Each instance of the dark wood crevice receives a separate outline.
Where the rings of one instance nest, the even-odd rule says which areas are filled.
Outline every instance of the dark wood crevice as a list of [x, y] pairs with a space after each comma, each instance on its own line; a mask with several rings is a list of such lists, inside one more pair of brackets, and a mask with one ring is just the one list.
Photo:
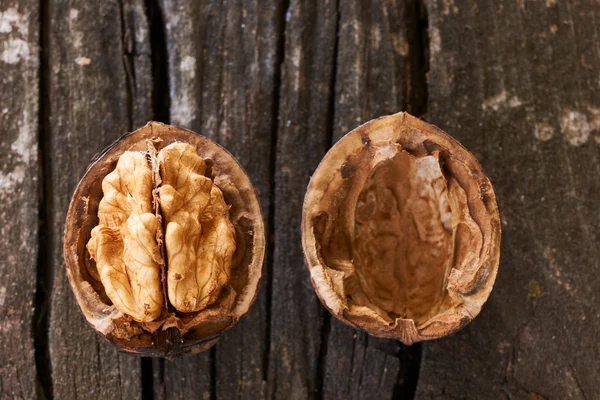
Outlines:
[[[329, 100], [327, 120], [327, 136], [326, 147], [328, 151], [334, 143], [336, 104], [336, 88], [339, 45], [340, 25], [340, 0], [336, 0], [335, 39], [334, 37], [333, 56], [334, 60], [329, 87]], [[321, 308], [322, 314], [321, 341], [318, 357], [318, 367], [316, 373], [316, 388], [315, 399], [322, 399], [324, 394], [324, 389], [325, 377], [327, 366], [327, 354], [331, 329], [332, 317], [328, 310]]]
[[326, 361], [329, 338], [331, 330], [331, 314], [325, 309], [323, 309], [323, 322], [321, 334], [321, 345], [318, 357], [318, 368], [316, 372], [316, 391], [314, 399], [319, 400], [324, 398], [324, 385], [326, 373]]
[[[170, 109], [168, 56], [166, 42], [166, 36], [164, 18], [158, 0], [146, 0], [146, 17], [149, 25], [151, 49], [152, 87], [152, 120], [170, 123]], [[157, 398], [165, 398], [164, 393], [155, 393], [155, 390], [164, 390], [164, 360], [154, 360], [150, 358], [141, 358], [141, 374], [142, 400], [153, 400]], [[128, 102], [132, 105], [134, 101], [131, 97], [132, 89], [129, 71], [128, 74]], [[129, 65], [133, 65], [133, 55], [125, 53], [123, 58], [129, 61]], [[130, 108], [130, 118], [133, 116]]]
[[336, 0], [336, 10], [335, 33], [333, 55], [334, 53], [334, 61], [331, 76], [329, 92], [330, 94], [330, 100], [328, 108], [327, 126], [328, 130], [327, 135], [327, 151], [331, 148], [334, 143], [335, 125], [336, 103], [336, 93], [337, 73], [339, 59], [340, 25], [340, 21], [341, 17], [340, 12], [340, 0]]
[[279, 114], [281, 83], [281, 75], [285, 57], [285, 41], [286, 15], [290, 6], [290, 0], [284, 0], [279, 3], [279, 9], [277, 13], [278, 29], [277, 29], [279, 40], [276, 55], [276, 67], [274, 73], [272, 116], [273, 114], [271, 129], [269, 179], [269, 196], [267, 228], [268, 239], [267, 243], [266, 266], [266, 275], [262, 284], [266, 293], [265, 316], [265, 350], [262, 361], [263, 381], [268, 381], [269, 362], [269, 358], [271, 346], [271, 331], [272, 297], [274, 254], [275, 211], [276, 175], [276, 161], [278, 133], [280, 124]]
[[[424, 0], [407, 0], [405, 4], [405, 22], [406, 36], [408, 43], [408, 55], [405, 69], [404, 96], [405, 105], [404, 109], [413, 115], [423, 117], [427, 111], [428, 93], [429, 53], [429, 25], [427, 9]], [[418, 343], [411, 346], [407, 346], [399, 343], [400, 347], [397, 355], [400, 359], [400, 369], [397, 376], [393, 394], [393, 399], [414, 399], [419, 379], [420, 366], [422, 357], [422, 344]]]
[[52, 237], [53, 212], [51, 168], [50, 134], [49, 121], [50, 116], [49, 79], [50, 70], [48, 53], [50, 36], [48, 5], [46, 0], [40, 0], [39, 58], [40, 62], [39, 71], [39, 116], [38, 137], [39, 183], [39, 219], [37, 275], [34, 318], [33, 323], [37, 385], [36, 390], [38, 399], [53, 399], [52, 369], [49, 350], [49, 313], [53, 281], [52, 261], [55, 242]]
[[170, 97], [169, 76], [168, 53], [166, 41], [166, 29], [163, 11], [162, 11], [158, 0], [146, 0], [146, 11], [150, 29], [152, 72], [152, 80], [153, 84], [152, 103], [153, 120], [165, 123], [170, 123]]
[[154, 392], [153, 359], [149, 357], [142, 357], [141, 360], [141, 390], [142, 388], [141, 397], [142, 400], [155, 400]]
[[121, 35], [121, 39], [123, 66], [125, 73], [125, 83], [126, 103], [128, 119], [128, 131], [134, 131], [134, 115], [135, 77], [134, 56], [133, 39], [130, 32], [126, 18], [124, 7], [123, 0], [118, 0]]
[[423, 117], [427, 111], [428, 91], [427, 79], [429, 71], [429, 28], [428, 15], [424, 0], [406, 0], [405, 7], [405, 19], [406, 35], [408, 43], [408, 60], [405, 70], [405, 79], [404, 92], [405, 105], [404, 109], [414, 116]]
[[210, 377], [209, 375], [210, 383], [210, 400], [217, 400], [217, 365], [216, 348], [214, 345], [209, 351], [209, 359]]
[[422, 352], [422, 344], [418, 343], [411, 346], [403, 345], [399, 343], [400, 348], [399, 352], [400, 364], [400, 369], [398, 373], [395, 387], [394, 385], [393, 399], [414, 399], [418, 382]]

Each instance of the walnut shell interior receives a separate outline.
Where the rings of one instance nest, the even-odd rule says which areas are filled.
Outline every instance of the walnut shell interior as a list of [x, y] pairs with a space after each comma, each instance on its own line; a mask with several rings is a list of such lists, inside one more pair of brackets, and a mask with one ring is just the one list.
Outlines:
[[[171, 357], [186, 353], [203, 351], [215, 344], [221, 334], [236, 324], [238, 320], [246, 314], [256, 297], [262, 273], [265, 248], [264, 224], [257, 195], [248, 177], [234, 157], [220, 146], [206, 138], [186, 130], [151, 121], [145, 126], [121, 138], [94, 159], [76, 189], [67, 214], [64, 242], [64, 252], [68, 277], [78, 303], [87, 321], [104, 337], [126, 351], [145, 355]], [[185, 143], [195, 146], [197, 154], [207, 162], [207, 172], [229, 207], [228, 217], [235, 230], [235, 251], [232, 256], [231, 267], [231, 276], [227, 284], [221, 288], [216, 299], [198, 312], [180, 312], [167, 302], [166, 285], [163, 284], [165, 304], [159, 317], [149, 322], [140, 322], [116, 308], [109, 299], [102, 284], [95, 264], [86, 246], [90, 239], [92, 229], [98, 225], [98, 207], [103, 196], [102, 183], [105, 177], [114, 170], [120, 157], [127, 151], [145, 152], [150, 145], [158, 151], [174, 143]], [[161, 280], [166, 283], [168, 266], [161, 261]], [[156, 239], [161, 246], [165, 227], [160, 226]], [[155, 182], [161, 180], [158, 168], [154, 168]], [[156, 203], [159, 191], [155, 187], [155, 210], [160, 208]], [[160, 259], [167, 260], [164, 253]], [[159, 222], [161, 217], [157, 210]]]
[[314, 287], [322, 302], [336, 317], [375, 336], [399, 339], [407, 344], [448, 335], [462, 328], [477, 315], [491, 292], [498, 268], [501, 230], [498, 210], [492, 186], [475, 157], [455, 140], [437, 128], [405, 113], [400, 113], [368, 122], [343, 137], [325, 156], [310, 181], [304, 202], [302, 227], [303, 249]]

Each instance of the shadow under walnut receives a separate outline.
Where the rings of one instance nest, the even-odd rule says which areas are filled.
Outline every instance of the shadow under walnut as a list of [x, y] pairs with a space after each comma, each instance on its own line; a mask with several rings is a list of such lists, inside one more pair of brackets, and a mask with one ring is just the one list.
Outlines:
[[[234, 157], [221, 147], [208, 139], [189, 131], [155, 122], [151, 122], [135, 132], [125, 135], [95, 158], [76, 189], [67, 214], [64, 242], [64, 254], [69, 280], [77, 301], [86, 319], [97, 332], [124, 351], [151, 356], [172, 357], [187, 353], [195, 353], [206, 350], [216, 343], [221, 335], [235, 325], [248, 311], [256, 297], [262, 275], [265, 246], [264, 224], [257, 196], [248, 177]], [[120, 157], [127, 151], [144, 152], [152, 169], [152, 210], [158, 222], [155, 239], [158, 252], [155, 259], [160, 276], [161, 296], [153, 295], [163, 301], [159, 313], [127, 313], [113, 304], [103, 284], [95, 262], [86, 246], [90, 241], [92, 229], [99, 225], [98, 210], [103, 197], [102, 182], [108, 174], [114, 171]], [[218, 190], [211, 192], [214, 203], [228, 215], [227, 221], [219, 220], [220, 232], [228, 232], [230, 223], [235, 246], [223, 253], [232, 267], [210, 291], [210, 296], [196, 297], [207, 301], [195, 301], [193, 296], [184, 299], [181, 294], [168, 293], [167, 280], [180, 280], [178, 272], [169, 276], [168, 249], [164, 242], [164, 234], [169, 230], [159, 203], [164, 172], [160, 170], [161, 161], [157, 153], [175, 142], [195, 146], [197, 154], [206, 162], [197, 178], [206, 180], [205, 175]], [[168, 217], [181, 220], [182, 211], [174, 208], [174, 213], [179, 210], [178, 217]], [[192, 238], [191, 230], [185, 233], [184, 238]], [[178, 182], [175, 175], [171, 183]], [[169, 300], [170, 294], [176, 308]], [[165, 191], [163, 200], [169, 196]], [[211, 224], [213, 219], [204, 221]], [[178, 296], [184, 300], [177, 302]]]

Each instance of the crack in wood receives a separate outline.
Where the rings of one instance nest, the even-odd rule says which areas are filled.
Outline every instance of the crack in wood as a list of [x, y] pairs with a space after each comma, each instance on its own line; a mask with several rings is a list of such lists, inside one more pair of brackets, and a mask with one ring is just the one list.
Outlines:
[[326, 361], [329, 337], [331, 329], [331, 315], [327, 310], [323, 310], [323, 322], [321, 336], [321, 345], [318, 357], [318, 367], [316, 371], [317, 375], [315, 380], [316, 382], [317, 393], [315, 393], [315, 400], [323, 399], [323, 390], [326, 372]]
[[209, 349], [210, 355], [209, 353], [210, 363], [210, 400], [217, 400], [217, 374], [216, 347], [214, 346]]
[[170, 106], [168, 52], [166, 42], [166, 37], [164, 15], [158, 0], [146, 0], [146, 11], [150, 29], [152, 72], [153, 89], [152, 98], [153, 120], [165, 123], [170, 123]]
[[418, 382], [422, 352], [422, 345], [419, 343], [409, 346], [398, 343], [401, 347], [400, 354], [400, 369], [397, 376], [393, 394], [393, 399], [414, 399]]
[[[336, 83], [337, 77], [337, 70], [339, 46], [340, 22], [340, 0], [337, 0], [335, 6], [336, 10], [335, 35], [333, 53], [334, 64], [332, 69], [329, 92], [330, 97], [327, 120], [327, 128], [328, 128], [326, 145], [328, 149], [332, 147], [335, 128]], [[323, 319], [323, 323], [321, 331], [321, 343], [318, 356], [318, 365], [316, 373], [317, 375], [315, 379], [317, 392], [314, 399], [323, 399], [326, 368], [326, 362], [329, 338], [331, 330], [331, 315], [328, 310], [322, 309]]]
[[415, 116], [422, 117], [426, 113], [427, 109], [428, 92], [427, 87], [427, 76], [429, 69], [429, 30], [428, 15], [424, 0], [406, 0], [405, 7], [405, 17], [406, 35], [408, 43], [408, 60], [405, 72], [404, 98], [406, 103], [404, 109]]
[[[150, 32], [152, 80], [152, 119], [169, 124], [170, 118], [170, 106], [168, 70], [168, 64], [165, 27], [163, 13], [157, 0], [145, 0], [145, 10]], [[156, 395], [155, 390], [161, 388], [164, 392], [164, 359], [154, 363], [151, 358], [141, 358], [141, 384], [143, 400], [152, 400], [156, 398], [164, 398], [165, 396]], [[120, 2], [121, 22], [123, 31], [124, 63], [127, 76], [128, 113], [130, 120], [130, 130], [133, 130], [133, 91], [135, 87], [135, 80], [132, 49], [127, 46], [128, 39], [125, 35], [125, 25], [122, 2]], [[155, 381], [155, 375], [159, 380], [158, 385]]]
[[[429, 25], [427, 9], [424, 0], [406, 0], [405, 7], [405, 26], [408, 45], [408, 59], [405, 74], [404, 94], [405, 108], [409, 113], [418, 116], [422, 116], [427, 112], [428, 92], [427, 78], [429, 70]], [[393, 394], [393, 399], [414, 399], [419, 379], [420, 366], [422, 357], [422, 344], [418, 343], [410, 346], [400, 344], [400, 369], [397, 376]]]
[[276, 68], [274, 72], [273, 99], [274, 97], [272, 113], [271, 140], [269, 175], [269, 205], [267, 226], [268, 242], [266, 262], [266, 277], [263, 284], [266, 292], [265, 319], [265, 351], [262, 362], [263, 381], [268, 381], [269, 360], [271, 344], [272, 287], [273, 283], [274, 245], [275, 212], [276, 164], [277, 145], [279, 125], [279, 116], [281, 81], [281, 74], [285, 59], [285, 43], [286, 15], [290, 6], [290, 0], [285, 0], [280, 3], [280, 8], [277, 13], [279, 26], [277, 30], [279, 39], [276, 55]]
[[153, 363], [152, 358], [147, 357], [143, 357], [141, 360], [141, 389], [142, 391], [141, 396], [142, 400], [154, 400], [154, 378]]
[[35, 356], [37, 379], [37, 397], [43, 399], [53, 399], [52, 369], [49, 351], [49, 337], [48, 339], [50, 297], [53, 285], [52, 254], [54, 247], [51, 232], [51, 227], [53, 223], [53, 213], [52, 190], [50, 150], [49, 145], [49, 113], [50, 109], [49, 98], [49, 77], [50, 71], [47, 50], [49, 46], [49, 28], [50, 20], [46, 0], [40, 0], [39, 56], [40, 61], [39, 72], [39, 104], [38, 147], [40, 170], [39, 219], [40, 223], [38, 237], [38, 244], [39, 248], [37, 264], [37, 276], [34, 317], [33, 321]]
[[328, 136], [327, 149], [331, 148], [333, 144], [335, 128], [335, 117], [336, 97], [337, 71], [339, 56], [339, 46], [340, 24], [341, 15], [340, 14], [340, 0], [336, 0], [336, 4], [335, 6], [336, 10], [335, 33], [333, 55], [334, 53], [334, 62], [331, 77], [329, 93], [330, 93], [329, 112], [327, 125], [328, 129]]
[[135, 75], [133, 47], [133, 43], [125, 14], [123, 0], [118, 1], [120, 24], [123, 67], [125, 72], [125, 81], [126, 103], [128, 119], [128, 130], [133, 132], [134, 128], [133, 123], [134, 118], [133, 111], [134, 106], [135, 80]]

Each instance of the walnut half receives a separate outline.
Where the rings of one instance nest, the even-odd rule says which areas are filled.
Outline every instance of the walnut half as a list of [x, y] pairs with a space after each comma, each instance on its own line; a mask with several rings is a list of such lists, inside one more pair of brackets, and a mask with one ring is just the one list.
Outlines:
[[182, 353], [202, 351], [210, 347], [247, 312], [256, 295], [261, 276], [265, 242], [263, 221], [257, 197], [247, 176], [233, 157], [218, 145], [197, 134], [167, 125], [153, 122], [122, 138], [103, 152], [90, 167], [74, 193], [67, 217], [64, 248], [69, 279], [77, 300], [87, 320], [100, 334], [126, 351], [148, 355], [172, 357]]
[[90, 256], [95, 260], [99, 275], [107, 295], [118, 308], [138, 321], [145, 322], [153, 321], [160, 315], [163, 301], [160, 278], [160, 249], [157, 243], [158, 220], [153, 212], [152, 203], [152, 171], [143, 153], [127, 151], [119, 159], [116, 169], [105, 177], [102, 184], [104, 196], [100, 202], [98, 212], [99, 224], [91, 232], [91, 238], [87, 246]]
[[228, 217], [228, 206], [225, 202], [221, 190], [205, 175], [206, 163], [196, 152], [192, 146], [181, 143], [173, 143], [160, 151], [158, 156], [161, 167], [162, 184], [159, 188], [159, 201], [166, 225], [165, 243], [168, 262], [167, 286], [169, 300], [178, 311], [185, 312], [194, 312], [199, 311], [215, 301], [219, 295], [222, 287], [229, 282], [232, 257], [235, 247], [235, 231]]
[[339, 319], [376, 336], [394, 338], [409, 344], [448, 335], [462, 328], [477, 315], [490, 294], [498, 270], [501, 228], [498, 210], [492, 186], [474, 156], [452, 138], [437, 128], [405, 113], [400, 113], [368, 122], [347, 134], [327, 153], [312, 177], [304, 201], [302, 227], [303, 249], [314, 287], [325, 306]]

